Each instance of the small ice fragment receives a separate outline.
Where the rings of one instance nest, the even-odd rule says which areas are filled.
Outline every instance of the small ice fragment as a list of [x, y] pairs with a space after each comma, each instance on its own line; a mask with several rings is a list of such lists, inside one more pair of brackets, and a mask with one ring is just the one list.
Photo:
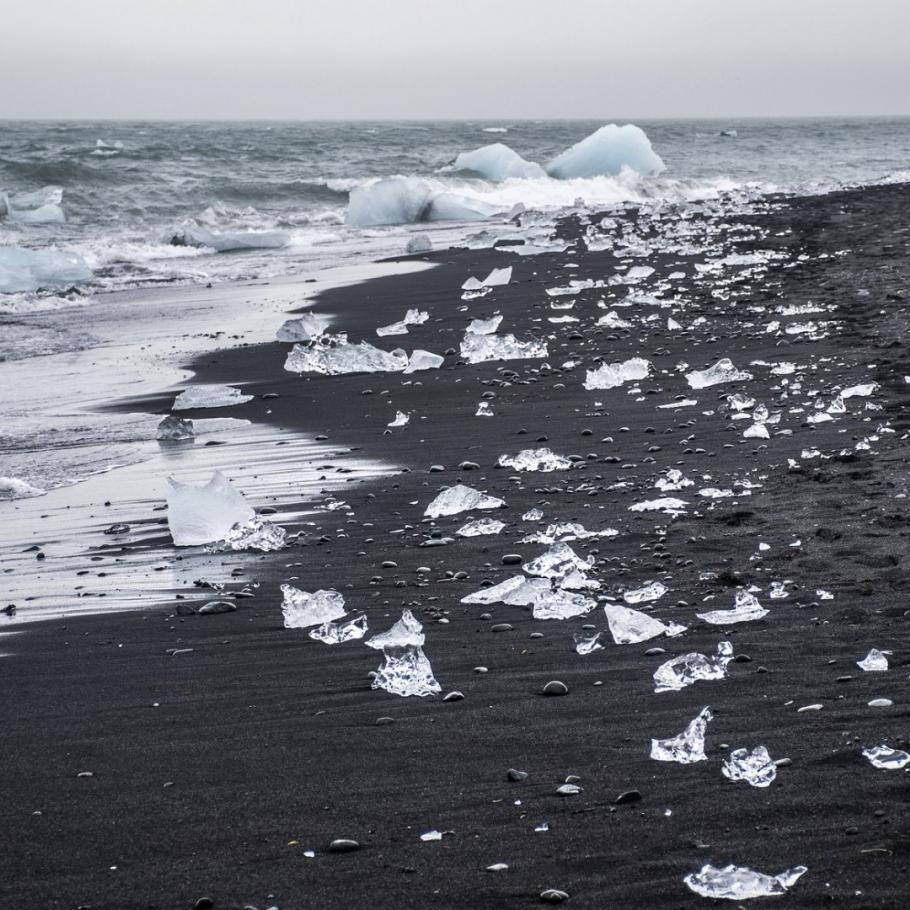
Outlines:
[[[619, 535], [617, 530], [609, 528], [599, 531], [587, 531], [581, 523], [567, 522], [558, 524], [551, 524], [544, 530], [527, 536], [522, 539], [522, 543], [540, 543], [549, 545], [559, 541], [568, 542], [575, 540], [602, 537], [613, 537]], [[530, 519], [525, 520], [539, 520], [534, 518]]]
[[520, 342], [511, 334], [504, 335], [490, 334], [480, 335], [468, 332], [460, 344], [460, 355], [468, 363], [475, 364], [489, 361], [519, 359], [541, 359], [549, 356], [546, 342], [533, 339], [526, 342]]
[[746, 867], [739, 867], [732, 865], [720, 868], [706, 864], [699, 872], [688, 875], [683, 879], [690, 889], [701, 896], [716, 899], [743, 900], [766, 896], [785, 895], [808, 869], [804, 866], [797, 866], [776, 876], [754, 871]]
[[705, 736], [708, 723], [714, 718], [710, 708], [706, 706], [687, 726], [683, 732], [673, 737], [665, 739], [652, 739], [650, 757], [654, 760], [690, 764], [707, 760], [704, 748]]
[[862, 384], [846, 388], [840, 394], [840, 399], [846, 399], [852, 397], [867, 397], [873, 394], [878, 388], [878, 383], [872, 383]]
[[769, 597], [772, 599], [785, 599], [789, 596], [786, 590], [786, 582], [772, 582], [769, 588]]
[[181, 483], [168, 477], [167, 503], [168, 507], [167, 521], [175, 546], [192, 546], [212, 543], [224, 539], [235, 525], [244, 524], [255, 517], [254, 511], [246, 500], [219, 471], [215, 471], [209, 481], [201, 487]]
[[411, 610], [406, 608], [402, 612], [401, 618], [387, 631], [374, 636], [364, 643], [369, 647], [379, 650], [389, 647], [405, 647], [412, 646], [419, 647], [424, 644], [425, 637], [422, 631], [423, 626], [414, 616]]
[[364, 341], [357, 344], [348, 342], [346, 334], [325, 336], [304, 344], [295, 344], [286, 359], [284, 369], [290, 372], [336, 375], [365, 372], [401, 372], [409, 365], [406, 353], [399, 349], [389, 352], [375, 347]]
[[410, 645], [401, 646], [389, 645], [382, 649], [384, 661], [373, 678], [372, 689], [383, 689], [389, 693], [405, 697], [415, 696], [422, 697], [440, 693], [442, 688], [435, 678], [429, 661], [420, 646]]
[[409, 374], [419, 371], [439, 368], [444, 363], [444, 357], [424, 350], [415, 349], [412, 353], [406, 367], [403, 372]]
[[285, 321], [276, 334], [277, 341], [294, 342], [309, 341], [321, 337], [325, 332], [330, 323], [328, 317], [312, 313], [305, 313], [299, 317]]
[[750, 372], [737, 370], [729, 358], [723, 358], [706, 370], [688, 372], [685, 376], [691, 388], [696, 389], [701, 389], [727, 382], [752, 380], [753, 376]]
[[258, 516], [246, 522], [235, 524], [224, 536], [222, 540], [210, 546], [208, 552], [257, 550], [263, 552], [271, 552], [283, 549], [286, 544], [286, 530]]
[[857, 665], [863, 670], [867, 672], [883, 672], [889, 670], [889, 663], [886, 655], [892, 653], [888, 651], [883, 652], [873, 647], [862, 661], [857, 661]]
[[195, 438], [195, 431], [193, 421], [188, 419], [183, 419], [172, 414], [164, 417], [157, 426], [156, 437], [157, 441], [179, 441]]
[[816, 589], [815, 595], [821, 600], [830, 600], [834, 599], [834, 594], [824, 589]]
[[664, 595], [668, 589], [660, 582], [653, 581], [638, 589], [623, 591], [623, 598], [627, 604], [636, 604], [650, 602], [658, 599]]
[[424, 514], [428, 517], [433, 518], [452, 515], [471, 510], [484, 510], [500, 508], [505, 506], [505, 501], [488, 495], [466, 485], [458, 484], [442, 491], [427, 507]]
[[420, 835], [420, 840], [423, 842], [441, 841], [443, 837], [443, 833], [435, 829], [426, 832]]
[[699, 402], [697, 400], [689, 399], [682, 399], [684, 400], [675, 401], [667, 404], [657, 405], [658, 409], [677, 409], [679, 408], [696, 406]]
[[529, 575], [548, 578], [564, 579], [573, 571], [584, 573], [590, 570], [594, 564], [594, 557], [580, 558], [568, 544], [559, 542], [552, 545], [547, 551], [523, 566], [524, 569]]
[[732, 781], [744, 781], [757, 788], [766, 788], [776, 779], [777, 765], [771, 758], [766, 747], [761, 744], [750, 751], [744, 748], [732, 750], [729, 760], [725, 761], [722, 767], [722, 774]]
[[[532, 615], [534, 619], [543, 620], [563, 620], [585, 615], [596, 607], [596, 601], [583, 595], [569, 591], [559, 589], [549, 590], [543, 588], [538, 590], [532, 604]], [[543, 581], [536, 578], [534, 581]]]
[[326, 622], [316, 628], [310, 630], [309, 637], [323, 642], [330, 645], [363, 638], [368, 630], [367, 616], [363, 614], [345, 622]]
[[722, 625], [759, 620], [768, 614], [768, 610], [763, 608], [753, 594], [744, 590], [736, 593], [733, 608], [729, 610], [719, 610], [696, 614], [698, 618], [710, 624], [717, 625]]
[[675, 623], [665, 624], [656, 618], [645, 613], [617, 604], [606, 603], [604, 608], [610, 632], [616, 644], [625, 644], [638, 643], [663, 635], [674, 637], [685, 631], [685, 627]]
[[482, 518], [467, 523], [456, 531], [457, 536], [468, 537], [499, 534], [505, 527], [505, 522], [487, 518]]
[[502, 268], [493, 269], [484, 280], [483, 285], [487, 287], [502, 286], [509, 284], [512, 276], [512, 266]]
[[481, 401], [478, 406], [474, 416], [483, 417], [494, 417], [495, 415], [487, 401]]
[[584, 388], [588, 390], [596, 390], [616, 388], [629, 381], [645, 379], [649, 376], [651, 368], [650, 362], [640, 357], [636, 357], [622, 362], [602, 364], [595, 370], [587, 371]]
[[901, 750], [896, 750], [884, 745], [864, 749], [863, 754], [874, 767], [884, 770], [899, 770], [910, 764], [910, 754]]
[[656, 511], [660, 511], [672, 515], [680, 515], [686, 512], [687, 501], [671, 497], [664, 497], [652, 500], [636, 503], [629, 507], [629, 511], [637, 512]]
[[702, 680], [716, 680], [725, 677], [727, 665], [733, 660], [733, 647], [729, 641], [721, 641], [717, 647], [717, 656], [707, 656], [701, 653], [693, 652], [678, 656], [662, 664], [653, 674], [656, 685], [655, 692], [676, 691]]
[[543, 472], [551, 472], [557, 470], [565, 470], [571, 467], [572, 463], [570, 459], [553, 453], [550, 448], [543, 448], [522, 450], [515, 456], [501, 455], [497, 463], [502, 467], [508, 467], [518, 471]]
[[387, 424], [388, 427], [392, 427], [394, 428], [406, 426], [410, 420], [410, 414], [401, 411], [397, 411], [395, 419]]
[[377, 336], [382, 337], [397, 335], [408, 334], [408, 326], [406, 322], [402, 320], [385, 326], [377, 327], [376, 332]]
[[594, 652], [603, 648], [603, 646], [600, 642], [602, 632], [596, 632], [593, 636], [585, 633], [575, 633], [574, 637], [575, 649], [578, 654], [583, 656]]
[[693, 486], [695, 482], [690, 479], [685, 477], [679, 469], [668, 469], [666, 476], [658, 479], [655, 483], [655, 487], [664, 492], [670, 492], [677, 491], [684, 488]]
[[539, 509], [533, 508], [522, 515], [522, 520], [527, 521], [540, 521], [544, 517], [544, 513]]
[[407, 254], [415, 254], [428, 252], [432, 251], [433, 247], [431, 238], [426, 234], [419, 234], [410, 238], [407, 243], [405, 250]]
[[676, 331], [682, 329], [682, 325], [678, 322], [672, 318], [667, 318], [667, 329], [670, 331]]
[[311, 593], [300, 590], [288, 584], [282, 584], [281, 589], [284, 596], [282, 607], [285, 628], [307, 628], [333, 622], [345, 616], [346, 612], [343, 596], [335, 589], [321, 590]]
[[245, 395], [238, 389], [230, 386], [213, 384], [202, 384], [204, 385], [191, 386], [177, 396], [172, 407], [173, 411], [197, 408], [207, 408], [226, 407], [244, 403], [253, 399], [253, 395]]
[[487, 319], [473, 319], [469, 324], [465, 333], [481, 335], [487, 335], [494, 334], [497, 330], [503, 319], [502, 315], [495, 315]]
[[632, 323], [621, 318], [615, 310], [609, 312], [604, 316], [600, 317], [597, 322], [597, 326], [602, 326], [613, 329], [627, 329], [632, 327]]

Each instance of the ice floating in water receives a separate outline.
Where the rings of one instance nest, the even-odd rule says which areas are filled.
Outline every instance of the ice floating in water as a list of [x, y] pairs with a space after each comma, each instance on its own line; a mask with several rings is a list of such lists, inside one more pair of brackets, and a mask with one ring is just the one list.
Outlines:
[[467, 523], [456, 531], [457, 536], [468, 537], [499, 534], [505, 527], [505, 523], [494, 519], [482, 518]]
[[862, 661], [857, 661], [857, 665], [863, 670], [867, 672], [883, 672], [889, 670], [889, 663], [886, 655], [892, 652], [883, 652], [873, 647]]
[[368, 630], [367, 616], [363, 614], [350, 620], [343, 622], [326, 622], [309, 632], [309, 637], [323, 642], [330, 645], [363, 638]]
[[255, 512], [240, 492], [235, 489], [220, 471], [215, 471], [208, 483], [201, 487], [181, 483], [168, 477], [167, 512], [168, 525], [175, 546], [195, 546], [224, 540], [235, 525], [244, 525], [255, 517]]
[[553, 178], [568, 179], [618, 175], [626, 168], [645, 176], [653, 176], [663, 171], [665, 166], [662, 160], [653, 150], [645, 132], [635, 125], [629, 124], [621, 126], [608, 124], [566, 150], [548, 164], [546, 170]]
[[653, 675], [656, 685], [655, 692], [676, 691], [691, 685], [700, 680], [714, 680], [723, 678], [726, 674], [726, 668], [733, 658], [733, 647], [729, 641], [721, 641], [717, 646], [718, 654], [710, 657], [696, 652], [684, 654], [670, 660], [661, 665]]
[[776, 763], [771, 759], [766, 746], [757, 746], [751, 752], [744, 748], [732, 750], [729, 760], [725, 761], [722, 767], [722, 774], [732, 781], [744, 781], [757, 788], [766, 788], [775, 780], [777, 771]]
[[304, 592], [288, 584], [282, 584], [281, 589], [284, 596], [282, 607], [285, 628], [307, 628], [333, 622], [347, 615], [343, 596], [335, 589], [319, 590], [313, 593]]
[[[601, 531], [588, 531], [579, 523], [568, 522], [559, 524], [550, 524], [545, 530], [527, 536], [522, 539], [522, 543], [533, 543], [552, 544], [559, 541], [563, 542], [598, 537], [612, 537], [617, 536], [619, 532], [614, 529], [608, 528]], [[541, 513], [537, 518], [528, 518], [529, 513], [522, 517], [526, 520], [538, 520], [543, 517]]]
[[604, 609], [610, 632], [616, 644], [629, 644], [643, 642], [662, 635], [674, 637], [686, 631], [686, 627], [675, 623], [665, 624], [655, 617], [619, 604], [606, 603]]
[[466, 485], [458, 484], [443, 491], [427, 506], [424, 514], [428, 517], [435, 518], [452, 515], [471, 510], [485, 510], [499, 508], [505, 506], [505, 501], [488, 495]]
[[629, 507], [629, 511], [637, 512], [658, 511], [673, 515], [680, 515], [685, 513], [688, 504], [687, 501], [672, 497], [663, 497], [652, 500], [636, 503]]
[[246, 522], [234, 525], [231, 530], [227, 532], [222, 540], [209, 547], [210, 552], [257, 550], [264, 552], [270, 552], [283, 549], [286, 544], [286, 532], [284, 528], [275, 525], [267, 520], [257, 516]]
[[13, 223], [32, 225], [64, 223], [66, 219], [61, 206], [63, 191], [60, 187], [49, 186], [34, 192], [20, 194], [10, 197], [0, 192], [0, 215], [6, 215], [7, 220]]
[[710, 367], [702, 371], [693, 371], [685, 374], [688, 384], [694, 389], [701, 389], [728, 382], [752, 380], [753, 376], [750, 372], [737, 370], [729, 358], [723, 358]]
[[466, 329], [466, 333], [480, 335], [490, 335], [496, 332], [503, 318], [501, 315], [495, 315], [487, 319], [473, 319]]
[[666, 586], [659, 582], [651, 582], [641, 588], [633, 590], [628, 590], [623, 593], [623, 599], [629, 604], [635, 604], [649, 602], [656, 600], [663, 596], [667, 590]]
[[0, 476], [0, 501], [5, 501], [22, 498], [28, 498], [36, 496], [44, 495], [46, 491], [32, 485], [18, 478], [6, 476]]
[[687, 726], [683, 732], [673, 737], [665, 739], [652, 739], [650, 756], [653, 760], [689, 764], [707, 760], [704, 747], [707, 724], [714, 718], [710, 708], [706, 706]]
[[804, 866], [797, 866], [776, 876], [754, 871], [748, 868], [731, 865], [721, 868], [707, 864], [698, 872], [687, 875], [683, 880], [691, 890], [702, 897], [717, 899], [744, 900], [767, 896], [785, 895], [808, 869]]
[[910, 754], [901, 750], [896, 750], [884, 745], [864, 749], [863, 754], [874, 767], [883, 770], [899, 770], [910, 764]]
[[195, 431], [193, 421], [189, 419], [180, 418], [172, 414], [164, 417], [157, 426], [156, 437], [157, 441], [179, 441], [195, 438]]
[[494, 143], [472, 151], [459, 153], [451, 169], [462, 171], [469, 171], [485, 179], [498, 182], [514, 178], [543, 178], [547, 175], [540, 165], [527, 161], [506, 145], [501, 143]]
[[543, 358], [549, 356], [546, 341], [530, 340], [526, 342], [519, 342], [513, 334], [501, 335], [492, 334], [480, 335], [468, 332], [460, 344], [460, 355], [467, 362], [473, 364], [490, 361], [518, 359]]
[[408, 240], [406, 247], [406, 253], [411, 254], [423, 253], [432, 251], [433, 247], [431, 238], [426, 234], [418, 234]]
[[616, 388], [629, 381], [645, 379], [649, 376], [651, 368], [650, 362], [642, 358], [636, 357], [623, 362], [602, 364], [595, 370], [587, 372], [584, 388], [588, 390], [609, 389]]
[[75, 254], [68, 254], [50, 250], [29, 250], [16, 247], [2, 247], [0, 251], [0, 293], [9, 293], [32, 292], [45, 287], [57, 287], [87, 281], [93, 277], [92, 271], [81, 257]]
[[280, 328], [276, 334], [277, 340], [287, 342], [296, 342], [309, 341], [320, 337], [324, 334], [330, 322], [328, 317], [312, 313], [305, 313], [299, 317], [287, 320]]
[[444, 357], [424, 350], [414, 349], [403, 372], [409, 374], [419, 371], [433, 369], [437, 369], [444, 363]]
[[285, 247], [290, 243], [290, 237], [287, 233], [276, 231], [248, 231], [228, 233], [215, 233], [203, 228], [188, 226], [175, 231], [169, 238], [170, 245], [209, 248], [213, 249], [217, 252], [225, 252], [254, 249], [272, 249]]
[[177, 396], [172, 407], [174, 411], [198, 408], [207, 408], [226, 407], [245, 403], [252, 400], [254, 396], [243, 394], [239, 389], [230, 386], [213, 384], [202, 384], [204, 385], [191, 386]]
[[698, 618], [710, 624], [722, 625], [759, 620], [768, 614], [768, 610], [763, 608], [753, 594], [746, 591], [740, 591], [735, 595], [734, 606], [731, 610], [719, 610], [696, 614]]
[[502, 467], [508, 467], [518, 471], [541, 472], [549, 472], [568, 469], [572, 464], [571, 460], [563, 456], [557, 455], [548, 448], [544, 448], [522, 450], [515, 456], [501, 455], [497, 463]]
[[299, 373], [309, 372], [327, 375], [336, 375], [366, 372], [401, 372], [408, 366], [408, 356], [401, 348], [390, 352], [375, 347], [366, 342], [349, 343], [344, 333], [317, 340], [306, 345], [296, 344], [288, 355], [284, 367], [287, 371]]

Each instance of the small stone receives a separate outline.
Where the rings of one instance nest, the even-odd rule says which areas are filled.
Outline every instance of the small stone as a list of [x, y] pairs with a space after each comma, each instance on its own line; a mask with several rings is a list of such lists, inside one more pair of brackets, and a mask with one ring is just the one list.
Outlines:
[[356, 840], [344, 838], [332, 840], [328, 847], [328, 852], [338, 853], [351, 852], [356, 851], [360, 849], [360, 844]]
[[513, 630], [513, 626], [508, 623], [497, 623], [491, 627], [491, 632], [507, 632]]
[[205, 896], [198, 898], [194, 904], [194, 910], [211, 910], [215, 905], [214, 900], [209, 897]]
[[636, 788], [622, 793], [614, 800], [614, 804], [620, 805], [637, 802], [642, 800], [642, 794]]
[[459, 464], [460, 469], [465, 471], [472, 470], [479, 470], [479, 464], [475, 462], [468, 461], [464, 461]]
[[394, 723], [394, 718], [386, 716], [383, 716], [376, 719], [375, 725], [380, 726], [390, 725], [390, 724]]
[[464, 697], [463, 693], [457, 690], [453, 690], [444, 696], [443, 701], [447, 702], [463, 700], [465, 696]]
[[569, 690], [567, 686], [563, 682], [556, 680], [547, 683], [542, 690], [542, 694], [546, 696], [563, 696], [568, 694]]
[[431, 473], [440, 473], [446, 471], [445, 467], [441, 465], [436, 464], [430, 466], [429, 471]]
[[207, 602], [196, 611], [198, 615], [209, 615], [233, 612], [237, 610], [237, 604], [229, 601], [218, 600]]
[[529, 776], [528, 772], [523, 771], [512, 768], [507, 770], [507, 780], [515, 782], [521, 782], [526, 780]]
[[518, 554], [507, 554], [502, 557], [501, 561], [502, 565], [510, 565], [521, 564], [523, 560], [522, 556]]
[[568, 893], [557, 889], [546, 889], [540, 893], [539, 897], [542, 902], [553, 904], [561, 903], [569, 899]]

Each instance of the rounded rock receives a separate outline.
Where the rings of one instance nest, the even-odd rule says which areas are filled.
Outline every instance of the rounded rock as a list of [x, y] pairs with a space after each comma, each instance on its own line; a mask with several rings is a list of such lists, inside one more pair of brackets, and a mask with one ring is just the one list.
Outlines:
[[540, 893], [539, 898], [543, 903], [556, 904], [561, 903], [569, 899], [568, 893], [558, 889], [546, 889]]
[[558, 680], [554, 680], [547, 683], [542, 690], [542, 694], [546, 696], [563, 696], [568, 694], [569, 690], [566, 684]]
[[331, 841], [328, 847], [328, 852], [339, 853], [352, 852], [360, 849], [360, 844], [356, 840], [345, 838], [340, 838]]

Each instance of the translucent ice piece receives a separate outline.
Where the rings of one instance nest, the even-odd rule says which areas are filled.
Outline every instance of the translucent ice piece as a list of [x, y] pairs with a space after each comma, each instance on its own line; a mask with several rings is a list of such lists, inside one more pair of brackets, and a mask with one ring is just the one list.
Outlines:
[[644, 613], [619, 604], [606, 603], [604, 609], [611, 634], [616, 644], [628, 644], [641, 642], [663, 635], [674, 637], [685, 631], [686, 627], [673, 623], [665, 624], [656, 618]]
[[597, 320], [597, 326], [602, 326], [613, 329], [627, 329], [632, 327], [632, 323], [622, 319], [615, 311], [611, 311]]
[[235, 525], [244, 524], [254, 518], [255, 512], [246, 500], [219, 471], [215, 471], [209, 481], [201, 487], [181, 483], [168, 477], [167, 505], [167, 518], [170, 532], [175, 546], [192, 546], [211, 543], [224, 539]]
[[191, 386], [177, 396], [172, 407], [173, 411], [184, 410], [194, 408], [210, 408], [231, 406], [244, 403], [252, 400], [254, 396], [243, 394], [239, 389], [226, 385], [208, 384]]
[[413, 645], [399, 646], [388, 646], [383, 649], [384, 661], [372, 680], [372, 688], [385, 690], [390, 693], [404, 697], [414, 696], [423, 697], [440, 693], [442, 688], [435, 678], [431, 665], [421, 647]]
[[286, 359], [284, 370], [299, 373], [315, 373], [327, 375], [337, 375], [364, 372], [401, 372], [409, 365], [406, 353], [399, 349], [389, 352], [375, 347], [366, 342], [355, 344], [348, 342], [345, 334], [317, 339], [307, 344], [295, 344]]
[[560, 154], [546, 166], [547, 172], [553, 177], [560, 179], [586, 178], [605, 176], [618, 176], [625, 168], [644, 176], [654, 176], [664, 170], [665, 164], [653, 150], [646, 134], [641, 128], [632, 124], [619, 126], [612, 123], [602, 127]]
[[863, 660], [857, 662], [857, 665], [863, 670], [867, 672], [882, 672], [889, 670], [889, 663], [886, 655], [892, 653], [888, 651], [885, 652], [872, 648]]
[[312, 313], [306, 313], [300, 316], [286, 321], [279, 329], [276, 335], [277, 340], [285, 342], [300, 342], [309, 341], [320, 337], [325, 334], [330, 322], [328, 317]]
[[497, 330], [503, 319], [502, 315], [495, 315], [487, 319], [473, 319], [469, 324], [466, 330], [468, 334], [487, 335], [494, 334]]
[[504, 522], [492, 519], [484, 518], [469, 522], [457, 530], [456, 535], [464, 537], [469, 537], [499, 534], [505, 526]]
[[300, 590], [288, 584], [282, 584], [281, 589], [284, 596], [282, 607], [285, 628], [307, 628], [332, 622], [346, 616], [346, 611], [343, 596], [335, 589], [321, 590], [311, 593]]
[[734, 606], [731, 610], [719, 610], [696, 614], [698, 618], [710, 624], [721, 625], [759, 620], [768, 614], [768, 610], [763, 608], [753, 594], [746, 591], [740, 591], [735, 595]]
[[457, 514], [464, 511], [497, 509], [506, 505], [504, 501], [462, 484], [458, 484], [442, 491], [427, 507], [424, 514], [428, 517], [435, 518]]
[[664, 492], [670, 492], [677, 491], [684, 488], [693, 486], [695, 482], [690, 479], [685, 477], [679, 469], [671, 469], [667, 471], [666, 476], [658, 479], [655, 484], [656, 488]]
[[377, 336], [382, 337], [397, 335], [408, 334], [408, 326], [406, 322], [402, 320], [385, 326], [381, 326], [376, 329]]
[[286, 544], [286, 530], [260, 517], [256, 516], [248, 522], [236, 524], [225, 534], [223, 539], [211, 547], [211, 552], [257, 550], [263, 552], [271, 552], [283, 549]]
[[587, 614], [596, 607], [596, 601], [583, 595], [563, 590], [557, 589], [538, 594], [532, 604], [532, 614], [535, 619], [543, 620], [552, 619], [564, 620]]
[[637, 512], [658, 511], [673, 515], [681, 515], [685, 513], [688, 504], [687, 501], [672, 497], [663, 497], [652, 500], [636, 503], [629, 507], [629, 511]]
[[840, 399], [847, 399], [853, 397], [867, 397], [873, 394], [879, 388], [878, 383], [873, 382], [849, 387], [843, 390], [840, 394]]
[[482, 282], [485, 287], [503, 286], [508, 284], [511, 280], [513, 270], [511, 266], [501, 268], [493, 269]]
[[548, 578], [563, 579], [574, 570], [584, 573], [590, 570], [594, 564], [594, 557], [580, 558], [567, 543], [555, 543], [546, 552], [523, 566], [524, 570], [530, 575]]
[[502, 602], [514, 605], [529, 605], [542, 593], [550, 592], [551, 587], [548, 581], [544, 579], [528, 579], [523, 576], [514, 576], [496, 585], [482, 589], [475, 593], [462, 598], [461, 603], [474, 604], [489, 604]]
[[904, 751], [893, 749], [884, 745], [864, 749], [863, 754], [874, 767], [884, 770], [899, 770], [910, 764], [910, 754]]
[[664, 595], [668, 589], [661, 582], [651, 582], [646, 585], [638, 589], [623, 591], [623, 598], [627, 604], [636, 604], [650, 602], [658, 599]]
[[534, 508], [527, 512], [522, 515], [522, 519], [526, 521], [539, 521], [544, 517], [544, 513], [540, 509]]
[[654, 760], [689, 764], [707, 760], [704, 748], [706, 730], [708, 722], [714, 718], [710, 708], [706, 706], [687, 726], [683, 732], [673, 737], [665, 739], [652, 739], [650, 757]]
[[724, 383], [750, 380], [754, 377], [750, 372], [737, 370], [729, 358], [723, 358], [710, 367], [702, 371], [693, 371], [685, 374], [688, 384], [694, 389], [701, 389]]
[[733, 660], [733, 647], [729, 641], [721, 641], [717, 648], [718, 652], [716, 656], [707, 656], [701, 653], [693, 652], [678, 656], [661, 665], [654, 674], [657, 693], [682, 689], [700, 680], [716, 680], [725, 677], [727, 665]]
[[172, 414], [164, 417], [157, 426], [156, 437], [157, 441], [179, 441], [195, 438], [195, 430], [192, 420], [180, 418]]
[[603, 649], [603, 645], [599, 642], [602, 634], [603, 633], [599, 632], [592, 635], [585, 633], [575, 633], [574, 637], [575, 649], [578, 654], [584, 656], [592, 653], [597, 650]]
[[481, 401], [478, 406], [474, 416], [487, 417], [493, 417], [495, 415], [487, 401]]
[[93, 277], [93, 273], [81, 256], [48, 250], [30, 250], [17, 247], [1, 247], [0, 252], [0, 293], [32, 292], [44, 287], [57, 287], [89, 280]]
[[406, 245], [406, 253], [413, 254], [428, 252], [432, 251], [433, 245], [431, 238], [426, 234], [418, 234], [409, 239]]
[[618, 387], [629, 381], [645, 379], [649, 376], [651, 368], [650, 362], [642, 358], [636, 357], [625, 361], [607, 364], [602, 364], [595, 370], [587, 371], [584, 388], [588, 390], [604, 390]]
[[395, 419], [387, 424], [387, 426], [396, 428], [405, 426], [409, 423], [410, 415], [404, 412], [398, 411], [397, 410]]
[[386, 632], [375, 635], [364, 643], [368, 646], [375, 649], [382, 649], [390, 647], [404, 648], [413, 646], [418, 648], [424, 644], [425, 637], [422, 631], [422, 625], [414, 616], [410, 609], [403, 609], [401, 618]]
[[433, 369], [437, 369], [444, 363], [444, 357], [424, 350], [416, 349], [412, 352], [406, 367], [403, 372], [409, 374], [419, 371]]
[[291, 237], [286, 233], [279, 231], [212, 232], [204, 228], [189, 225], [181, 228], [169, 235], [170, 245], [177, 246], [200, 247], [213, 249], [217, 252], [228, 252], [252, 249], [273, 249], [288, 246]]
[[367, 618], [364, 613], [352, 619], [342, 622], [326, 622], [316, 628], [311, 629], [309, 633], [310, 638], [321, 641], [327, 644], [335, 644], [363, 638], [368, 630]]
[[501, 455], [497, 463], [502, 467], [509, 467], [516, 471], [549, 472], [568, 469], [572, 464], [571, 460], [563, 456], [557, 455], [548, 448], [544, 448], [522, 450], [515, 456]]
[[469, 171], [487, 180], [498, 182], [515, 178], [546, 178], [546, 173], [540, 165], [527, 161], [507, 145], [500, 143], [495, 143], [467, 152], [462, 152], [456, 158], [452, 168], [459, 171]]
[[721, 868], [705, 865], [699, 872], [690, 874], [683, 879], [688, 887], [700, 896], [717, 899], [743, 900], [766, 896], [785, 895], [808, 869], [804, 866], [798, 866], [775, 876], [732, 865]]
[[[557, 524], [550, 524], [545, 530], [527, 536], [522, 539], [522, 543], [539, 543], [548, 545], [558, 542], [568, 542], [576, 540], [600, 537], [612, 537], [617, 536], [619, 532], [612, 528], [608, 528], [601, 531], [587, 531], [581, 523], [568, 522]], [[522, 517], [526, 520], [539, 520], [539, 518], [528, 518], [529, 513]], [[538, 517], [543, 518], [542, 514]]]
[[493, 334], [479, 335], [467, 332], [460, 345], [460, 355], [467, 362], [473, 364], [490, 361], [520, 359], [540, 359], [548, 357], [547, 342], [534, 339], [521, 343], [511, 334], [501, 335]]
[[750, 751], [744, 748], [732, 750], [729, 760], [725, 761], [722, 767], [722, 774], [732, 781], [744, 781], [757, 788], [766, 788], [776, 779], [777, 765], [771, 758], [765, 746], [758, 746]]

